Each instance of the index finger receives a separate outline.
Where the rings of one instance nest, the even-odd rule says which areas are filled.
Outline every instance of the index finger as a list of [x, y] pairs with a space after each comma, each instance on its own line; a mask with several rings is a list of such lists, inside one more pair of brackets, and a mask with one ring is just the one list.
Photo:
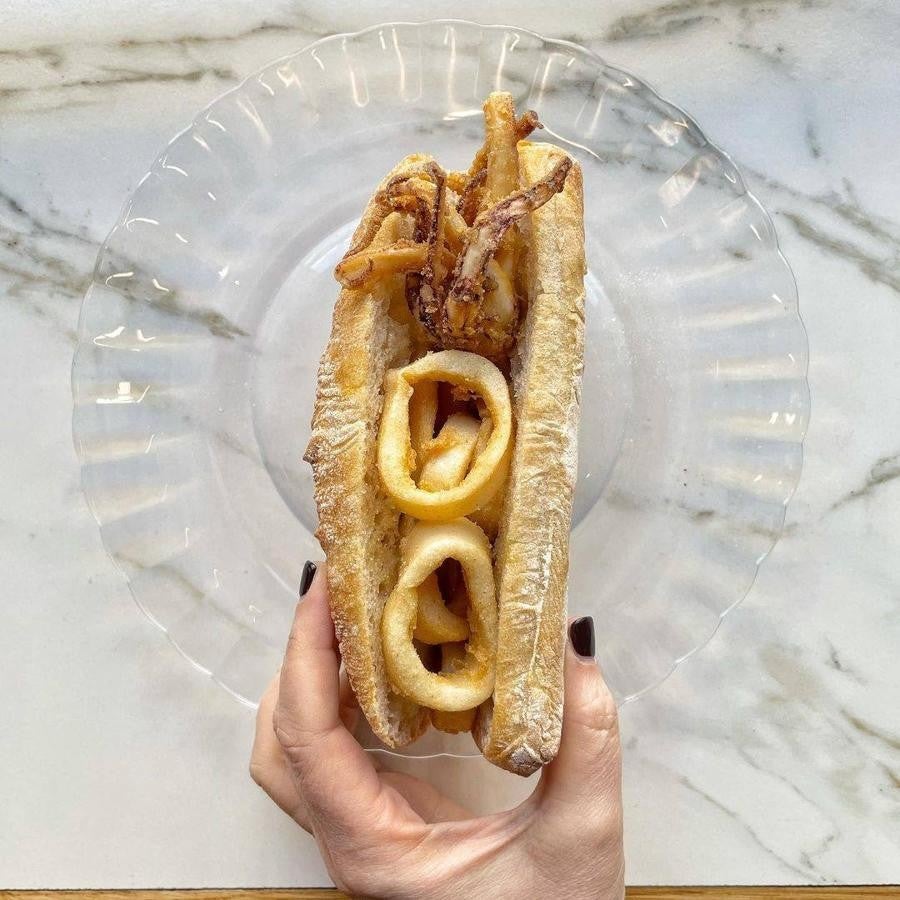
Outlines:
[[274, 716], [275, 730], [290, 765], [292, 777], [313, 818], [323, 823], [330, 822], [346, 830], [371, 829], [381, 803], [382, 786], [370, 758], [343, 724], [340, 715], [339, 659], [328, 601], [325, 567], [321, 565], [309, 590], [297, 607], [281, 674], [278, 700]]

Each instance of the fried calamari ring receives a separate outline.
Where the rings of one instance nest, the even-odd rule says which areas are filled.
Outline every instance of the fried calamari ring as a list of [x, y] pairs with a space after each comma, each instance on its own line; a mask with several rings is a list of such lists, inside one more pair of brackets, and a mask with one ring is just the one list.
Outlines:
[[[494, 687], [497, 638], [497, 613], [490, 543], [482, 531], [465, 518], [443, 523], [419, 522], [411, 531], [401, 549], [401, 570], [397, 584], [385, 604], [381, 625], [382, 647], [388, 676], [396, 692], [432, 710], [459, 711], [472, 709], [491, 696]], [[470, 635], [464, 659], [451, 671], [434, 673], [425, 668], [413, 644], [413, 634], [418, 616], [419, 586], [448, 558], [457, 559], [462, 569], [469, 600], [467, 614]]]
[[[477, 710], [475, 707], [467, 710], [450, 712], [438, 710], [430, 710], [431, 721], [435, 728], [446, 733], [456, 734], [471, 731]], [[465, 660], [465, 645], [461, 643], [446, 643], [441, 646], [441, 672], [455, 673]]]
[[475, 418], [464, 413], [455, 413], [450, 415], [437, 436], [420, 447], [418, 461], [420, 462], [418, 484], [421, 489], [432, 492], [449, 489], [460, 484], [468, 472], [473, 459], [482, 424]]
[[[419, 486], [425, 490], [434, 491], [455, 487], [464, 479], [477, 446], [481, 452], [486, 445], [486, 438], [482, 439], [485, 423], [463, 413], [454, 413], [448, 417], [436, 438], [430, 438], [436, 416], [437, 406], [436, 398], [432, 409], [428, 390], [423, 393], [423, 388], [433, 388], [436, 396], [438, 386], [432, 382], [423, 382], [416, 387], [410, 405], [411, 434], [419, 433], [420, 472]], [[437, 576], [433, 573], [419, 587], [419, 603], [414, 637], [426, 644], [439, 645], [463, 641], [468, 638], [469, 630], [463, 614], [466, 603], [465, 596], [455, 598], [454, 609], [444, 602]], [[413, 424], [413, 410], [417, 405], [419, 417], [430, 415], [430, 422], [420, 422], [417, 429]], [[429, 437], [424, 441], [420, 440], [426, 426]], [[413, 442], [414, 450], [417, 444], [415, 436]], [[410, 524], [412, 519], [404, 517]]]
[[438, 386], [436, 382], [423, 380], [416, 385], [409, 403], [409, 425], [412, 451], [416, 454], [414, 472], [418, 472], [421, 467], [422, 459], [421, 451], [425, 444], [433, 439], [435, 423], [438, 410]]
[[413, 637], [425, 644], [436, 645], [464, 641], [469, 637], [469, 627], [465, 618], [452, 612], [444, 603], [436, 573], [432, 573], [418, 587], [418, 606]]
[[[385, 396], [377, 444], [377, 464], [384, 488], [401, 511], [418, 519], [430, 521], [445, 521], [467, 515], [488, 502], [502, 486], [508, 469], [511, 448], [512, 418], [509, 388], [503, 375], [493, 363], [478, 355], [457, 350], [447, 350], [429, 354], [403, 368], [389, 371], [385, 379]], [[460, 484], [443, 490], [430, 491], [420, 488], [413, 479], [411, 471], [416, 465], [410, 429], [410, 400], [417, 384], [424, 381], [447, 382], [478, 394], [483, 401], [492, 423], [491, 433], [482, 453], [477, 456]]]

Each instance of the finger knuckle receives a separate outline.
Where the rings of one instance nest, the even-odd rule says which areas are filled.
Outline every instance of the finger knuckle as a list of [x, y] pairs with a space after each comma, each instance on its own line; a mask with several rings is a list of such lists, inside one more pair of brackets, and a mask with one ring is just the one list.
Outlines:
[[608, 847], [616, 847], [620, 845], [623, 837], [623, 826], [621, 810], [617, 804], [613, 807], [602, 807], [598, 810], [598, 814], [591, 820], [590, 829], [592, 843], [600, 849]]
[[421, 879], [415, 855], [405, 841], [394, 837], [386, 843], [382, 842], [372, 846], [358, 840], [343, 842], [332, 840], [329, 849], [333, 869], [330, 873], [339, 889], [351, 896], [372, 897], [421, 898]]
[[620, 846], [622, 839], [622, 810], [618, 803], [597, 803], [585, 818], [585, 841], [599, 853], [604, 853], [607, 848]]
[[259, 787], [264, 788], [267, 781], [267, 768], [262, 762], [256, 759], [251, 759], [248, 769], [250, 777]]
[[[336, 858], [332, 857], [335, 870], [332, 874], [336, 884], [343, 892], [353, 897], [361, 897], [384, 896], [387, 886], [379, 867], [370, 860], [363, 861], [358, 853], [345, 853]], [[391, 886], [396, 890], [396, 882]]]
[[289, 633], [286, 648], [286, 656], [290, 656], [302, 651], [304, 648], [299, 627], [295, 624], [291, 629]]
[[364, 872], [357, 866], [351, 863], [347, 863], [335, 867], [336, 871], [331, 873], [337, 888], [352, 897], [362, 897], [371, 896], [375, 893], [373, 885], [373, 880], [370, 873]]
[[598, 681], [584, 699], [577, 714], [581, 725], [600, 736], [617, 738], [619, 729], [617, 709], [614, 699], [608, 689], [602, 681]]
[[275, 734], [285, 756], [290, 764], [295, 767], [301, 767], [305, 760], [305, 752], [306, 745], [304, 741], [300, 739], [294, 729], [281, 727], [277, 723], [275, 726]]
[[[621, 847], [623, 836], [621, 811], [618, 804], [599, 802], [580, 804], [573, 808], [558, 810], [556, 815], [547, 816], [536, 833], [537, 853], [546, 855], [549, 864], [573, 852], [573, 842], [577, 841], [577, 852], [598, 860], [613, 854]], [[577, 831], [572, 829], [573, 811], [577, 816], [578, 826]]]
[[273, 716], [273, 729], [276, 737], [287, 759], [294, 765], [302, 762], [303, 754], [308, 742], [308, 736], [306, 732], [293, 716], [284, 712], [280, 707], [276, 707]]

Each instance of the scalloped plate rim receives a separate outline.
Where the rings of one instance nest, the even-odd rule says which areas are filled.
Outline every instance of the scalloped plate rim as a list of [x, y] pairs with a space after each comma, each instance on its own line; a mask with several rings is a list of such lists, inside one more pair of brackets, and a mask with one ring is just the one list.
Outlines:
[[[231, 87], [219, 93], [199, 110], [187, 125], [178, 131], [163, 145], [144, 174], [122, 203], [114, 224], [100, 245], [89, 283], [80, 308], [77, 326], [78, 340], [70, 368], [70, 383], [74, 405], [78, 400], [77, 369], [84, 344], [86, 307], [103, 259], [134, 194], [148, 174], [156, 170], [168, 149], [197, 126], [205, 114], [226, 98], [241, 91], [262, 73], [329, 43], [357, 39], [380, 30], [399, 27], [420, 29], [432, 26], [463, 26], [488, 31], [521, 33], [536, 39], [544, 45], [560, 48], [590, 60], [600, 67], [622, 74], [650, 92], [654, 98], [680, 115], [701, 135], [710, 150], [730, 165], [737, 178], [738, 195], [747, 198], [771, 229], [776, 257], [789, 277], [796, 320], [803, 353], [802, 369], [796, 380], [802, 385], [802, 420], [795, 444], [798, 456], [796, 473], [786, 493], [778, 526], [768, 548], [757, 558], [752, 576], [745, 590], [719, 614], [714, 626], [695, 647], [675, 660], [665, 673], [620, 702], [622, 707], [649, 694], [669, 679], [682, 664], [707, 647], [716, 635], [726, 617], [747, 598], [756, 583], [760, 568], [782, 536], [787, 508], [799, 485], [804, 467], [804, 448], [811, 415], [812, 402], [808, 379], [809, 361], [809, 340], [800, 307], [796, 276], [782, 249], [772, 216], [747, 184], [739, 167], [728, 153], [710, 139], [694, 118], [679, 105], [667, 99], [652, 85], [625, 67], [609, 63], [596, 51], [570, 40], [548, 37], [530, 29], [508, 24], [484, 24], [461, 18], [437, 18], [419, 21], [393, 20], [379, 23], [354, 31], [346, 31], [320, 37], [296, 50], [269, 60]], [[100, 532], [104, 550], [115, 568], [123, 577], [135, 604], [144, 616], [163, 633], [176, 651], [198, 671], [204, 674], [247, 709], [256, 709], [258, 704], [229, 687], [215, 673], [188, 654], [160, 621], [153, 616], [140, 600], [130, 579], [107, 545], [102, 522], [84, 476], [85, 453], [76, 430], [75, 415], [73, 409], [72, 438], [81, 467], [80, 484], [85, 500]], [[425, 759], [445, 757], [479, 760], [481, 755], [444, 752], [411, 757], [381, 748], [371, 748], [371, 752], [402, 756], [407, 759]]]

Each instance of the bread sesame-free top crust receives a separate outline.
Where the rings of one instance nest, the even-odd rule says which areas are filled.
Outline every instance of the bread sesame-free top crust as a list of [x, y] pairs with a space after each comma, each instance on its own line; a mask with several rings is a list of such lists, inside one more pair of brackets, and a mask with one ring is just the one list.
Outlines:
[[[513, 405], [517, 431], [500, 530], [495, 548], [499, 612], [498, 652], [493, 700], [481, 708], [474, 735], [489, 761], [525, 776], [555, 757], [560, 743], [563, 702], [563, 672], [569, 537], [577, 464], [577, 446], [584, 345], [584, 254], [582, 173], [577, 164], [572, 166], [563, 191], [531, 214], [528, 238], [529, 307], [513, 364]], [[543, 176], [564, 153], [552, 145], [523, 142], [519, 144], [522, 182], [528, 184]]]
[[[563, 669], [569, 534], [577, 461], [577, 441], [584, 334], [584, 256], [582, 175], [576, 163], [570, 170], [564, 189], [534, 213], [522, 227], [528, 241], [528, 308], [511, 366], [515, 431], [511, 469], [494, 553], [499, 617], [495, 694], [480, 710], [472, 732], [487, 759], [517, 774], [527, 775], [556, 756], [560, 740], [563, 702]], [[410, 334], [389, 315], [387, 292], [343, 289], [335, 306], [331, 336], [320, 363], [312, 433], [305, 457], [312, 465], [319, 522], [318, 536], [327, 557], [332, 612], [343, 659], [353, 690], [375, 734], [388, 746], [399, 747], [417, 738], [428, 726], [428, 711], [394, 693], [387, 678], [380, 640], [380, 624], [384, 602], [396, 582], [399, 563], [399, 514], [381, 487], [375, 459], [385, 372], [410, 361]], [[520, 142], [521, 182], [530, 184], [548, 173], [564, 152], [553, 145]], [[381, 184], [410, 167], [431, 159], [417, 154], [402, 161]], [[376, 211], [370, 202], [356, 234], [364, 233]]]
[[[398, 514], [380, 486], [375, 459], [377, 434], [386, 370], [407, 363], [410, 351], [408, 330], [389, 317], [386, 292], [343, 289], [334, 308], [331, 336], [319, 365], [311, 438], [304, 458], [312, 465], [319, 524], [317, 535], [327, 558], [331, 608], [344, 666], [357, 699], [375, 734], [389, 747], [400, 747], [414, 740], [428, 728], [428, 712], [392, 691], [385, 672], [380, 635], [380, 620], [385, 599], [396, 581], [399, 556]], [[384, 184], [394, 175], [429, 157], [417, 155], [405, 158], [385, 179]], [[366, 230], [376, 210], [370, 201], [356, 233]]]

